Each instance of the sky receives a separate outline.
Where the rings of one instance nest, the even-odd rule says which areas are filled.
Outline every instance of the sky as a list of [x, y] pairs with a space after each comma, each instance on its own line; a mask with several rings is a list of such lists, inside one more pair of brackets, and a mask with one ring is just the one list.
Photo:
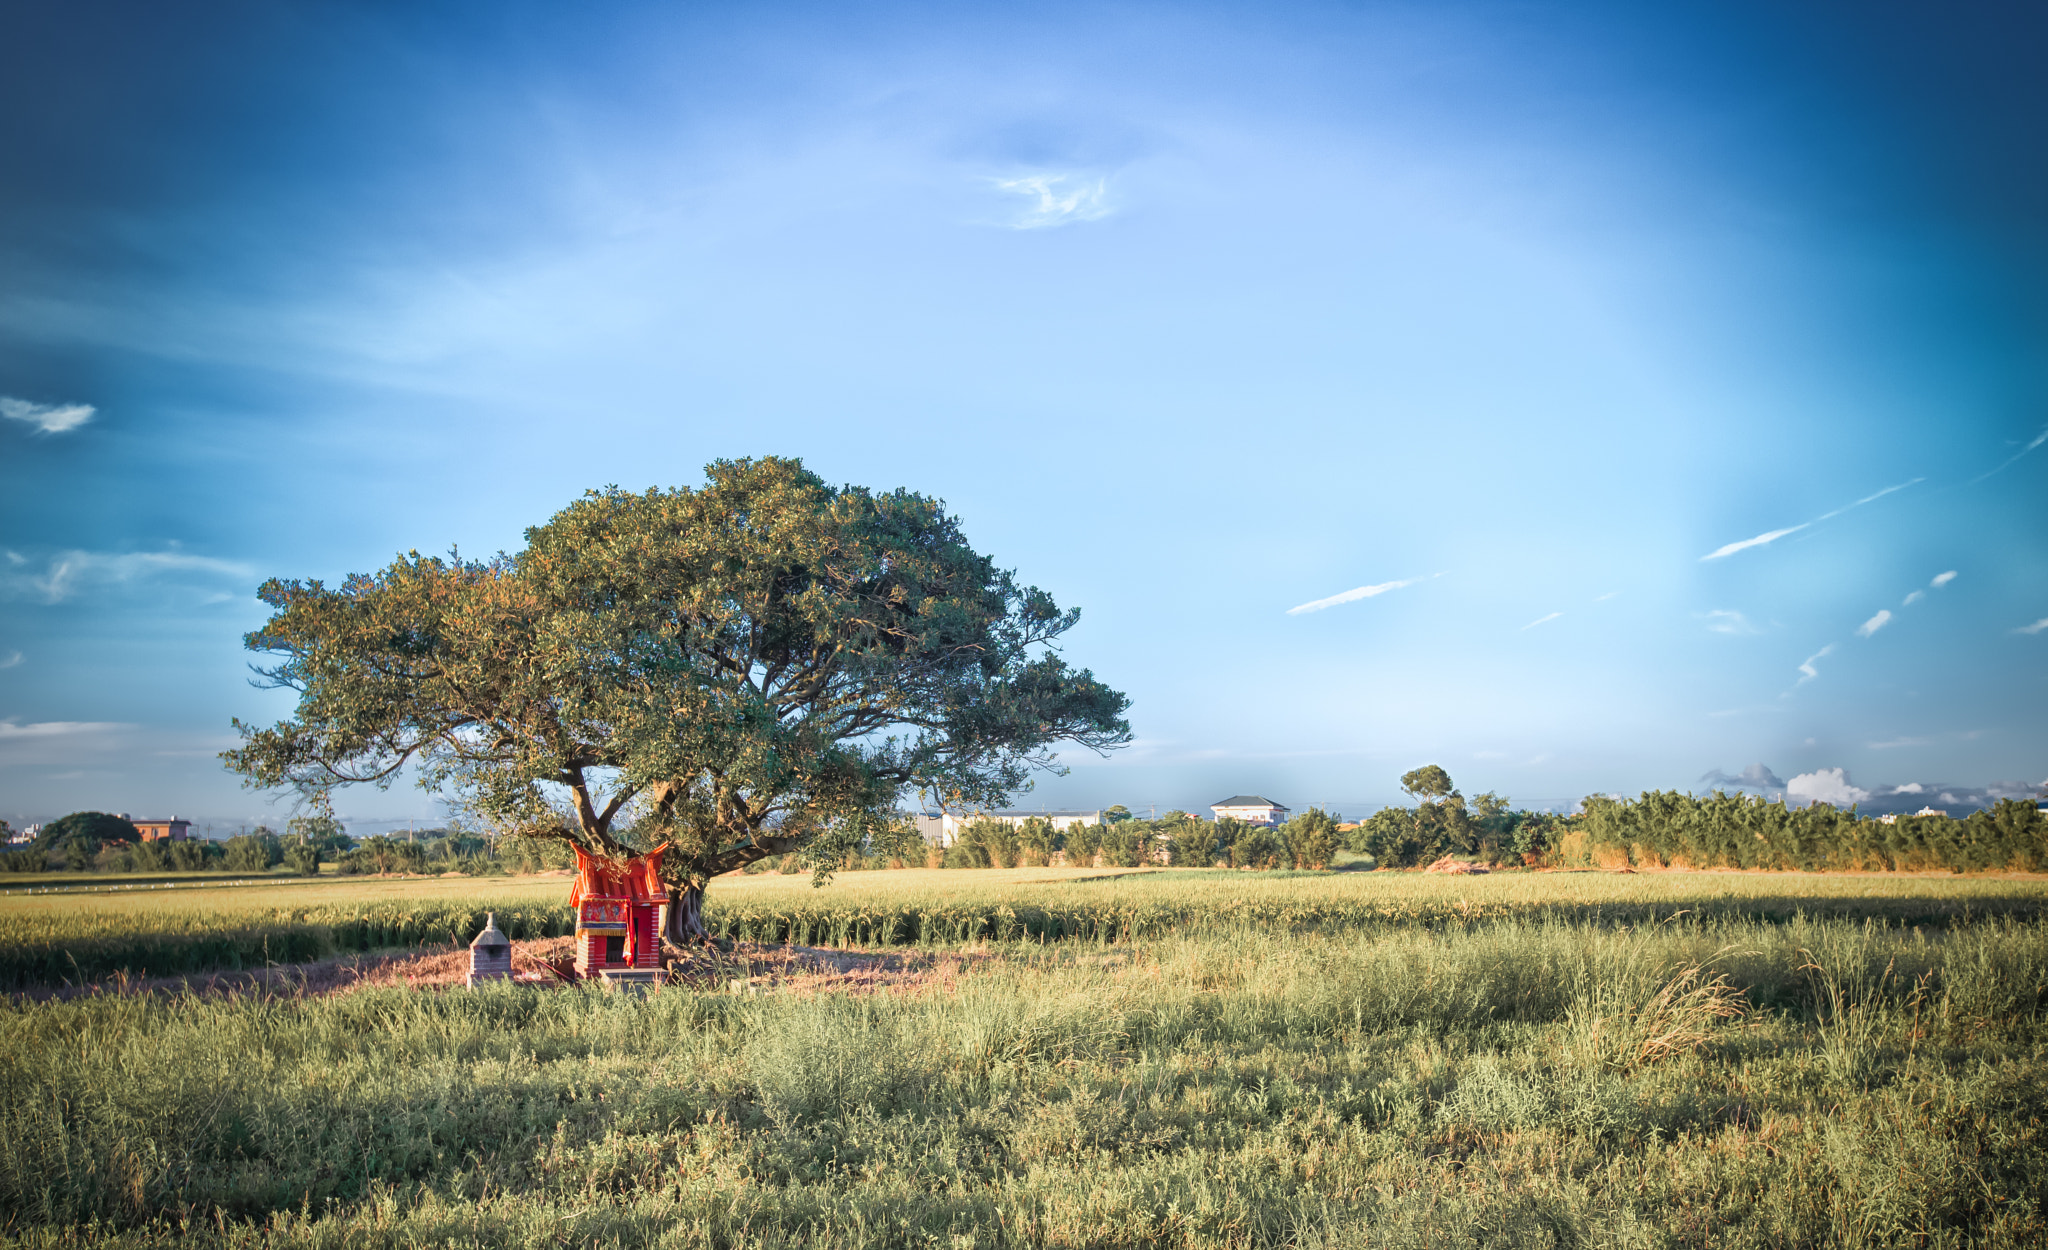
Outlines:
[[[292, 704], [248, 681], [261, 580], [374, 571], [405, 550], [504, 552], [587, 488], [692, 486], [718, 457], [794, 455], [827, 479], [943, 498], [977, 548], [1083, 613], [1064, 654], [1132, 698], [1133, 745], [1105, 760], [1071, 749], [1019, 806], [1197, 808], [1241, 792], [1360, 815], [1399, 799], [1398, 776], [1425, 762], [1528, 807], [1567, 807], [1583, 794], [1721, 787], [1868, 806], [2024, 793], [2048, 779], [2048, 86], [2035, 63], [2048, 17], [2022, 4], [1508, 3], [543, 5], [494, 3], [14, 6], [0, 31], [0, 812], [17, 825], [84, 808], [190, 818], [216, 834], [290, 815], [290, 797], [244, 790], [215, 755]], [[337, 797], [358, 832], [447, 819], [435, 796], [405, 788]]]

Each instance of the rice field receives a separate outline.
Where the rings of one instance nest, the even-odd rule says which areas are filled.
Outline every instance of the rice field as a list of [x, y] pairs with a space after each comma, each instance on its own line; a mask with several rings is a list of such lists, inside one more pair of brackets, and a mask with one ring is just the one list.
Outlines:
[[[2041, 880], [1725, 874], [1306, 874], [1021, 870], [848, 873], [818, 891], [799, 875], [722, 878], [710, 892], [714, 924], [801, 929], [816, 941], [887, 917], [906, 974], [856, 987], [799, 978], [713, 978], [641, 999], [576, 988], [366, 989], [323, 997], [105, 993], [0, 1007], [0, 1243], [283, 1246], [1991, 1246], [2048, 1244], [2048, 945]], [[488, 905], [552, 915], [568, 886], [560, 879], [310, 882], [201, 900], [106, 896], [73, 910], [49, 896], [0, 898], [0, 953], [12, 958], [22, 933], [57, 942], [186, 936], [208, 923], [254, 932], [348, 913], [449, 917]], [[932, 917], [977, 917], [979, 936], [946, 936]]]
[[[1351, 931], [1386, 927], [1464, 925], [1508, 917], [1580, 919], [1601, 923], [1648, 922], [1681, 914], [1782, 920], [1805, 914], [1935, 927], [1995, 915], [2037, 918], [2047, 897], [2041, 878], [1727, 873], [1506, 873], [1487, 876], [1441, 876], [1411, 873], [1250, 873], [1213, 870], [1023, 868], [1004, 870], [849, 872], [816, 889], [807, 875], [734, 875], [717, 880], [707, 894], [707, 924], [722, 937], [745, 941], [834, 946], [929, 946], [991, 941], [1110, 943], [1249, 926], [1278, 932]], [[0, 991], [299, 963], [349, 952], [468, 943], [492, 912], [514, 938], [557, 936], [570, 930], [566, 877], [277, 880], [249, 885], [0, 895]]]

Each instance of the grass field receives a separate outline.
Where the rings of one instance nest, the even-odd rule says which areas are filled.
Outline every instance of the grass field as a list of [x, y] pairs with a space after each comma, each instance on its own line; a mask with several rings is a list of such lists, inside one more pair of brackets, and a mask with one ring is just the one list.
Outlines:
[[[0, 1009], [0, 1234], [23, 1244], [441, 1245], [1930, 1246], [2048, 1245], [2048, 939], [2040, 880], [1728, 874], [1277, 875], [1042, 871], [845, 874], [821, 891], [799, 876], [720, 879], [711, 902], [726, 918], [998, 914], [1140, 918], [1079, 937], [920, 943], [915, 974], [873, 993], [664, 991], [644, 1001], [582, 990], [364, 991], [313, 999], [113, 995]], [[202, 900], [99, 895], [89, 928], [164, 933], [195, 916], [255, 923], [282, 910], [461, 909], [487, 896], [542, 910], [565, 881], [311, 882]], [[26, 925], [57, 932], [89, 921], [35, 896], [0, 898], [0, 953]]]
[[[1677, 914], [1781, 921], [1804, 915], [1941, 927], [1997, 914], [2036, 920], [2046, 899], [2041, 879], [1733, 873], [1521, 873], [1452, 877], [1410, 873], [1236, 873], [1221, 870], [1037, 869], [971, 871], [919, 870], [847, 873], [816, 889], [807, 875], [735, 875], [715, 882], [708, 896], [707, 923], [722, 936], [743, 940], [837, 946], [943, 946], [975, 941], [1112, 942], [1242, 928], [1295, 932], [1459, 925], [1512, 917], [1617, 923], [1661, 920]], [[128, 977], [157, 977], [303, 962], [343, 953], [468, 942], [492, 912], [514, 938], [560, 935], [570, 927], [565, 877], [378, 879], [357, 877], [69, 893], [0, 896], [0, 991]]]

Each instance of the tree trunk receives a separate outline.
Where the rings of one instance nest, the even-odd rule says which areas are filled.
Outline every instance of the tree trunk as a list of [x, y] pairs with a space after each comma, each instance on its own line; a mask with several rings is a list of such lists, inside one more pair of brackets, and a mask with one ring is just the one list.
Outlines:
[[692, 882], [681, 886], [672, 885], [669, 890], [669, 906], [665, 936], [669, 941], [681, 946], [711, 943], [715, 940], [703, 924], [702, 914], [704, 887], [702, 883]]

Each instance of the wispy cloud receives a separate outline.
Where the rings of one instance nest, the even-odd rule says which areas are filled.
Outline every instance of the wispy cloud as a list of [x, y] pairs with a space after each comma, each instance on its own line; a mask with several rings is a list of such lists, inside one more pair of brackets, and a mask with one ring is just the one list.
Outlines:
[[2044, 617], [2031, 624], [2017, 628], [2014, 632], [2025, 635], [2034, 635], [2039, 634], [2048, 629], [2048, 617]]
[[1744, 550], [1769, 544], [1781, 538], [1842, 515], [1847, 512], [1924, 481], [1924, 477], [1917, 477], [1908, 481], [1890, 486], [1820, 516], [1811, 521], [1767, 532], [1751, 538], [1727, 544], [1700, 558], [1702, 562], [1720, 559]]
[[114, 722], [78, 722], [56, 721], [21, 724], [10, 718], [0, 721], [0, 741], [76, 736], [132, 728], [129, 724]]
[[1422, 582], [1431, 578], [1416, 577], [1397, 581], [1359, 587], [1325, 598], [1302, 604], [1287, 610], [1286, 614], [1295, 615], [1319, 611], [1332, 607], [1373, 597]]
[[[1869, 750], [1888, 750], [1915, 747], [1928, 745], [1932, 740], [1927, 738], [1903, 736], [1884, 741], [1874, 741], [1866, 744]], [[1900, 787], [1901, 792], [1906, 788]], [[1917, 788], [1913, 792], [1917, 792]]]
[[2017, 452], [1992, 469], [1972, 480], [1972, 484], [1983, 481], [1995, 475], [2048, 442], [2048, 426], [2044, 426], [2040, 432]]
[[1902, 606], [1910, 606], [1920, 601], [1925, 598], [1925, 592], [1921, 590], [1916, 590], [1909, 593], [1902, 602]]
[[1622, 592], [1618, 591], [1610, 591], [1596, 597], [1594, 602], [1603, 602], [1619, 596]]
[[1931, 580], [1930, 586], [1936, 588], [1944, 587], [1958, 576], [1957, 570], [1950, 570], [1939, 574]]
[[21, 664], [25, 658], [21, 650], [13, 650], [4, 659], [0, 659], [0, 670], [10, 669]]
[[1000, 191], [1028, 197], [1033, 203], [1007, 224], [1016, 229], [1038, 229], [1100, 219], [1115, 211], [1108, 202], [1106, 179], [1085, 180], [1062, 174], [1046, 174], [994, 180], [994, 184]]
[[1525, 631], [1560, 618], [1564, 613], [1560, 611], [1550, 613], [1531, 622], [1520, 628]]
[[1743, 550], [1768, 544], [1780, 538], [1810, 527], [1811, 522], [1797, 525], [1768, 532], [1749, 539], [1729, 543], [1702, 557], [1702, 562], [1723, 558]]
[[1892, 614], [1889, 609], [1881, 609], [1860, 626], [1856, 632], [1858, 636], [1866, 638], [1870, 637], [1892, 620]]
[[247, 582], [254, 579], [254, 570], [246, 564], [170, 549], [160, 551], [112, 553], [71, 550], [52, 554], [39, 572], [29, 571], [31, 562], [16, 551], [5, 552], [10, 568], [0, 571], [0, 593], [30, 594], [48, 603], [58, 603], [95, 588], [130, 583], [169, 573], [197, 573]]
[[1815, 522], [1828, 520], [1893, 493], [1924, 481], [1925, 477], [1916, 477], [1905, 482], [1889, 486], [1833, 511], [1823, 514]]
[[1817, 661], [1829, 655], [1834, 649], [1834, 643], [1825, 646], [1802, 662], [1797, 668], [1801, 675], [1794, 688], [1820, 676], [1816, 666]]
[[12, 397], [0, 396], [0, 417], [34, 425], [44, 434], [64, 433], [89, 421], [96, 414], [96, 407], [86, 404], [66, 404], [44, 405]]
[[1712, 632], [1733, 635], [1752, 635], [1762, 632], [1739, 611], [1726, 609], [1715, 609], [1702, 614], [1706, 629]]

